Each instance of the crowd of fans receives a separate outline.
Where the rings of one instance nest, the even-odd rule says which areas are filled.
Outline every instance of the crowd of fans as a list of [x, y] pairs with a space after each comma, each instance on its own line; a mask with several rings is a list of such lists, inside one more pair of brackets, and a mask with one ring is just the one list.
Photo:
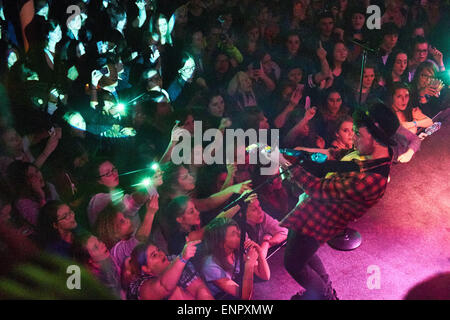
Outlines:
[[[448, 106], [449, 96], [443, 75], [450, 45], [442, 35], [450, 31], [449, 4], [439, 0], [388, 0], [384, 1], [354, 0], [240, 0], [122, 0], [34, 0], [34, 16], [21, 33], [17, 14], [1, 0], [0, 79], [0, 215], [1, 223], [24, 234], [42, 250], [75, 260], [87, 267], [116, 297], [124, 299], [252, 299], [254, 276], [270, 281], [270, 270], [267, 260], [268, 251], [286, 241], [288, 231], [277, 223], [295, 206], [301, 190], [278, 177], [246, 200], [247, 233], [242, 284], [236, 279], [240, 271], [240, 226], [235, 220], [242, 208], [238, 206], [225, 210], [226, 204], [265, 181], [256, 165], [244, 164], [207, 165], [203, 164], [177, 165], [171, 162], [171, 152], [180, 139], [179, 127], [193, 133], [195, 121], [202, 121], [203, 129], [280, 129], [280, 147], [323, 152], [331, 159], [339, 160], [353, 149], [352, 112], [361, 105], [381, 100], [394, 111], [400, 122], [395, 162], [408, 162], [419, 149], [424, 129], [433, 125], [433, 118]], [[381, 29], [368, 28], [366, 8], [373, 3], [381, 8]], [[354, 42], [363, 42], [374, 50], [369, 52], [360, 87], [362, 48]], [[79, 14], [66, 13], [72, 4], [80, 9]], [[202, 145], [193, 145], [192, 153], [201, 152]]]

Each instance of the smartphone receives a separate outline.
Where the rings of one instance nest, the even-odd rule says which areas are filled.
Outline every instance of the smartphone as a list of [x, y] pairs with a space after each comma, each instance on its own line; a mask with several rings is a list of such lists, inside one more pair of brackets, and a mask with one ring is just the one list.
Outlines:
[[98, 41], [97, 44], [97, 49], [99, 54], [102, 54], [103, 52], [103, 43], [102, 41]]
[[310, 98], [308, 95], [305, 99], [305, 109], [306, 111], [310, 109], [311, 107], [311, 103]]
[[158, 193], [155, 187], [156, 186], [151, 185], [147, 187], [147, 191], [149, 195], [149, 196], [153, 196], [158, 195]]

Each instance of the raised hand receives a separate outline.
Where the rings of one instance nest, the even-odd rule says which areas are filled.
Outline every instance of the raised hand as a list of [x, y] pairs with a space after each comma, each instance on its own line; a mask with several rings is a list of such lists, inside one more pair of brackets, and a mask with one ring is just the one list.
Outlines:
[[300, 88], [296, 88], [292, 94], [290, 98], [290, 103], [295, 106], [298, 105], [299, 102], [302, 97], [302, 90], [301, 92]]
[[202, 240], [189, 241], [189, 239], [190, 238], [186, 237], [186, 243], [181, 254], [181, 255], [184, 260], [188, 260], [194, 256], [195, 256], [197, 249], [196, 245], [202, 242], [200, 241]]
[[248, 180], [241, 183], [234, 185], [230, 187], [234, 193], [241, 194], [245, 191], [247, 190], [251, 190], [251, 180]]
[[147, 202], [146, 206], [148, 211], [155, 213], [159, 210], [159, 200], [158, 202], [159, 195], [157, 194], [150, 196], [150, 198]]
[[171, 136], [171, 142], [178, 142], [180, 140], [180, 136], [181, 136], [183, 132], [183, 128], [179, 127], [177, 122], [172, 129]]
[[323, 48], [322, 43], [323, 42], [319, 40], [319, 47], [316, 51], [316, 53], [319, 59], [321, 60], [325, 59], [327, 55], [327, 51]]
[[312, 107], [307, 110], [306, 110], [304, 118], [305, 118], [305, 120], [309, 121], [315, 116], [317, 109], [318, 108], [314, 106]]

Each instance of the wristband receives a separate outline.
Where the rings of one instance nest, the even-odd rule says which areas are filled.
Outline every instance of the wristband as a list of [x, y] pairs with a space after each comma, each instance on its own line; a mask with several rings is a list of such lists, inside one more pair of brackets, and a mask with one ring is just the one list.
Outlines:
[[179, 254], [178, 257], [181, 262], [185, 264], [187, 264], [188, 260], [186, 260], [181, 256], [183, 255]]
[[416, 128], [417, 126], [417, 122], [415, 121], [413, 121], [414, 124]]

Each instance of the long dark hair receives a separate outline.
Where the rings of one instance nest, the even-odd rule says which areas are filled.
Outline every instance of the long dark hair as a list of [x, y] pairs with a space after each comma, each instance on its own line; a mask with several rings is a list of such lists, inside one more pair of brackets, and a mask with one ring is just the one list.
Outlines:
[[402, 89], [408, 90], [410, 94], [409, 100], [406, 109], [401, 112], [405, 115], [406, 121], [411, 121], [413, 120], [412, 113], [412, 109], [413, 109], [411, 101], [412, 101], [411, 96], [411, 91], [409, 86], [405, 83], [400, 82], [398, 83], [394, 83], [392, 87], [391, 94], [391, 108], [395, 113], [395, 110], [393, 110], [393, 98], [397, 90]]
[[189, 202], [190, 198], [189, 196], [183, 195], [184, 196], [179, 196], [175, 198], [168, 204], [165, 217], [166, 217], [168, 225], [170, 229], [168, 232], [173, 233], [180, 229], [179, 223], [175, 220], [179, 217], [183, 215], [186, 210], [188, 202]]
[[[386, 86], [388, 89], [391, 88], [394, 82], [393, 81], [392, 75], [393, 67], [397, 58], [398, 55], [403, 53], [404, 54], [409, 58], [407, 52], [407, 51], [400, 49], [395, 49], [389, 56], [386, 63], [386, 69], [385, 67], [384, 77], [386, 82]], [[401, 81], [404, 82], [408, 81], [408, 76], [407, 68], [401, 76]]]
[[60, 207], [65, 204], [61, 201], [57, 200], [53, 200], [46, 203], [41, 209], [38, 216], [37, 228], [38, 240], [40, 245], [44, 248], [49, 244], [61, 238], [57, 230], [54, 226], [58, 219], [57, 212]]
[[[234, 220], [225, 218], [217, 218], [212, 221], [205, 227], [205, 231], [203, 241], [207, 255], [211, 255], [217, 264], [218, 264], [227, 271], [232, 272], [234, 268], [234, 265], [229, 264], [226, 258], [226, 254], [225, 252], [224, 245], [227, 229], [232, 226], [239, 228], [238, 224]], [[239, 253], [237, 251], [236, 255]]]
[[[38, 196], [33, 190], [31, 186], [28, 181], [28, 168], [33, 167], [40, 171], [38, 167], [32, 163], [16, 160], [8, 166], [7, 173], [7, 177], [12, 189], [16, 191], [16, 199], [23, 198], [36, 199]], [[50, 195], [50, 191], [46, 182], [43, 190], [46, 196]]]

